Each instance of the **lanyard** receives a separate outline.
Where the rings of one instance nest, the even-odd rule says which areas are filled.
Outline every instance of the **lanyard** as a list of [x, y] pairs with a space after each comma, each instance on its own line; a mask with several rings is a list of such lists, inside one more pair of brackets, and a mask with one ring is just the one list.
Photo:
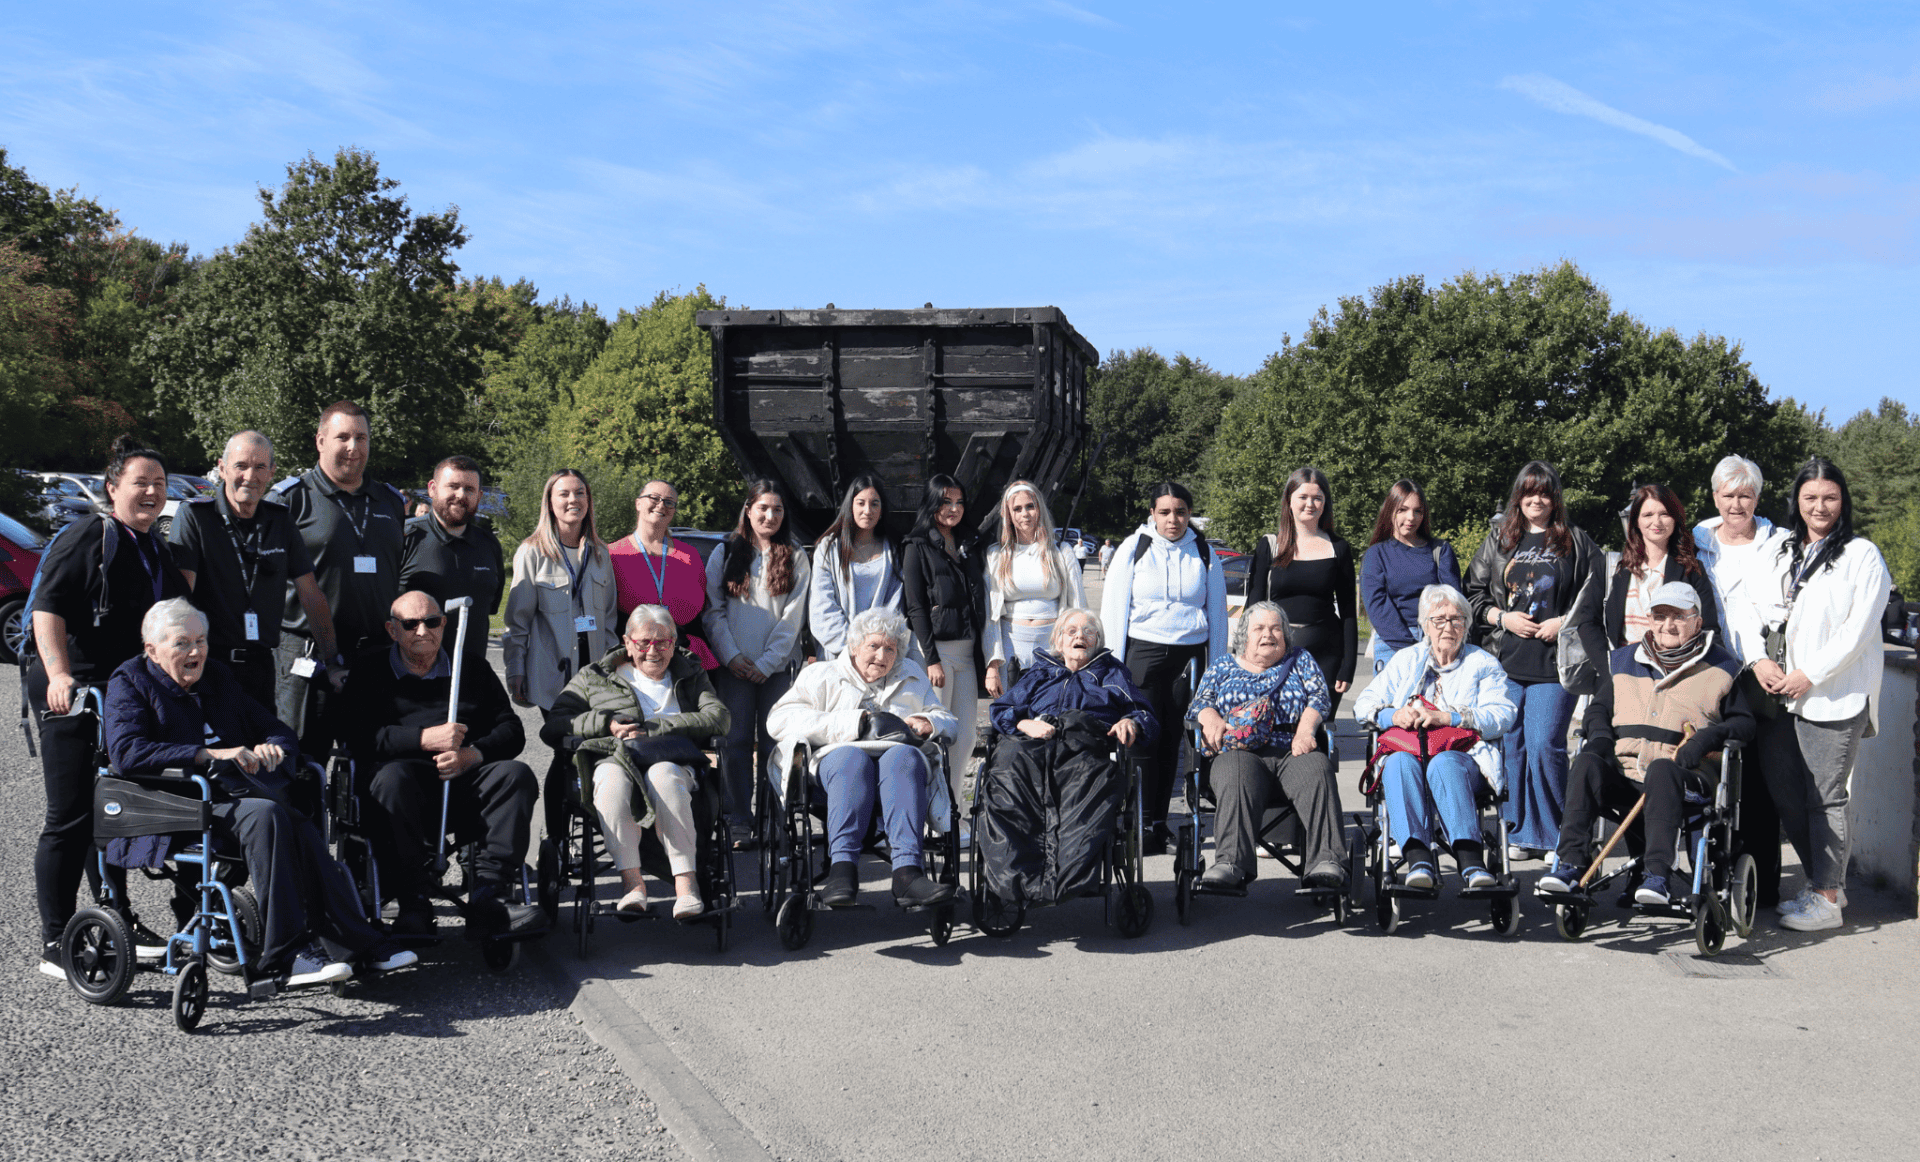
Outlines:
[[261, 556], [258, 542], [263, 534], [259, 522], [262, 518], [257, 516], [251, 539], [252, 561], [251, 567], [240, 535], [230, 515], [222, 512], [222, 519], [239, 564], [247, 610], [253, 609], [252, 590], [259, 571]]
[[137, 556], [150, 581], [153, 602], [158, 602], [161, 598], [163, 589], [158, 547], [156, 542], [150, 556], [149, 551], [144, 541], [151, 538], [143, 538], [115, 517], [115, 522], [133, 542]]
[[331, 494], [334, 501], [345, 515], [349, 526], [355, 533], [357, 546], [364, 548], [366, 527], [370, 520], [371, 499], [367, 497], [364, 491], [360, 494], [367, 502], [367, 510], [369, 515], [356, 523], [350, 507], [338, 492]]
[[640, 556], [656, 586], [656, 597], [659, 604], [665, 605], [667, 601], [665, 583], [668, 570], [668, 556], [673, 545], [670, 532], [663, 542], [663, 549], [660, 555], [660, 568], [656, 571], [653, 566], [651, 556], [635, 532], [632, 537]]

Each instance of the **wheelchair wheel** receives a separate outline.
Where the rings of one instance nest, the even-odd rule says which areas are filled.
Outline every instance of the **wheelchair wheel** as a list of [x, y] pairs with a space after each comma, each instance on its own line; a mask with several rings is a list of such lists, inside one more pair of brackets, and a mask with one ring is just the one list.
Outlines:
[[1560, 904], [1553, 907], [1556, 930], [1562, 938], [1571, 941], [1578, 941], [1583, 937], [1587, 929], [1587, 908], [1578, 905]]
[[810, 940], [814, 924], [814, 919], [805, 891], [796, 891], [783, 899], [776, 916], [776, 932], [783, 947], [790, 951], [796, 951], [804, 947]]
[[497, 939], [488, 939], [481, 942], [482, 959], [488, 969], [497, 974], [503, 974], [513, 969], [520, 957], [522, 942]]
[[729, 909], [714, 917], [712, 921], [715, 931], [716, 953], [725, 953], [729, 945], [732, 922], [732, 911]]
[[1176, 874], [1175, 899], [1177, 916], [1180, 924], [1184, 926], [1190, 925], [1192, 921], [1193, 890], [1197, 875], [1187, 867], [1181, 866]]
[[1728, 914], [1735, 933], [1742, 938], [1748, 937], [1751, 933], [1757, 910], [1757, 867], [1751, 854], [1742, 854], [1735, 861], [1729, 884]]
[[951, 903], [933, 909], [929, 929], [930, 936], [936, 947], [945, 946], [949, 941], [953, 932], [955, 908]]
[[1347, 893], [1342, 892], [1332, 895], [1331, 910], [1336, 927], [1346, 927], [1352, 911]]
[[1724, 946], [1726, 931], [1716, 913], [1713, 900], [1704, 896], [1696, 902], [1694, 926], [1696, 945], [1701, 956], [1706, 957], [1716, 956]]
[[204, 1017], [208, 1003], [209, 989], [206, 963], [198, 958], [192, 958], [181, 968], [176, 977], [172, 998], [172, 1012], [176, 1026], [183, 1032], [193, 1032]]
[[1024, 920], [1024, 901], [1009, 902], [988, 890], [984, 890], [975, 909], [974, 920], [975, 927], [988, 936], [1002, 938], [1010, 936], [1018, 930]]
[[1385, 934], [1393, 934], [1403, 919], [1399, 897], [1382, 892], [1377, 898], [1375, 906], [1375, 920], [1380, 931]]
[[[263, 930], [263, 923], [257, 897], [249, 886], [231, 890], [232, 907], [240, 930], [236, 933], [229, 933], [229, 938], [244, 949], [249, 963], [257, 964]], [[208, 952], [207, 966], [223, 975], [234, 976], [243, 972], [239, 957], [228, 951], [227, 945], [221, 944]]]
[[1514, 935], [1519, 929], [1520, 916], [1517, 898], [1501, 896], [1490, 899], [1490, 909], [1492, 926], [1497, 934], [1504, 936]]
[[551, 921], [557, 920], [561, 896], [561, 871], [558, 847], [552, 838], [541, 840], [537, 860], [536, 886], [538, 902]]
[[1347, 907], [1349, 912], [1357, 912], [1366, 905], [1365, 893], [1369, 880], [1366, 859], [1367, 845], [1363, 833], [1356, 836], [1350, 845], [1348, 856], [1348, 884]]
[[86, 1002], [97, 1005], [116, 1004], [129, 989], [137, 967], [131, 930], [127, 922], [117, 911], [97, 906], [80, 909], [63, 930], [60, 949], [69, 984]]
[[1150, 928], [1154, 912], [1154, 902], [1151, 892], [1144, 884], [1134, 882], [1126, 885], [1121, 889], [1115, 927], [1123, 938], [1134, 939], [1144, 935]]

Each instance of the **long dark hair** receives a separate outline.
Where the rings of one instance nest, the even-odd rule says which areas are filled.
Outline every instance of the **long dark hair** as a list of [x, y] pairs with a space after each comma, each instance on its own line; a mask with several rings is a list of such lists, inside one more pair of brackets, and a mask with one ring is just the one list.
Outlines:
[[881, 544], [883, 552], [891, 559], [894, 547], [885, 534], [884, 525], [888, 510], [884, 486], [877, 476], [865, 473], [855, 478], [846, 490], [834, 521], [816, 542], [816, 551], [823, 551], [830, 540], [835, 542], [841, 566], [850, 567], [852, 558], [851, 545], [856, 527], [853, 514], [853, 503], [858, 494], [870, 488], [874, 490], [880, 501], [880, 518], [875, 527], [874, 534]]
[[1430, 540], [1432, 536], [1429, 520], [1430, 516], [1422, 491], [1417, 484], [1409, 479], [1402, 478], [1393, 484], [1386, 495], [1375, 522], [1368, 547], [1393, 537], [1393, 523], [1398, 510], [1410, 500], [1416, 500], [1421, 504], [1422, 514], [1419, 526], [1415, 529], [1415, 536], [1422, 540]]
[[[727, 538], [723, 563], [723, 583], [728, 593], [734, 597], [747, 598], [751, 596], [751, 565], [756, 552], [748, 513], [759, 498], [771, 494], [781, 499], [783, 510], [788, 509], [787, 500], [776, 481], [762, 478], [750, 481], [735, 529]], [[795, 584], [794, 547], [790, 530], [791, 516], [789, 510], [783, 517], [781, 525], [770, 538], [771, 546], [768, 554], [767, 581], [770, 593], [776, 596], [790, 592]]]
[[[1501, 549], [1510, 554], [1528, 532], [1529, 522], [1519, 507], [1521, 500], [1530, 495], [1545, 495], [1552, 501], [1545, 536], [1548, 546], [1559, 555], [1570, 556], [1573, 548], [1573, 538], [1568, 526], [1566, 509], [1560, 479], [1554, 468], [1544, 461], [1535, 460], [1527, 463], [1515, 478], [1499, 533]], [[1676, 538], [1682, 534], [1676, 529]]]
[[130, 433], [124, 433], [114, 439], [109, 449], [109, 460], [103, 475], [106, 484], [117, 486], [130, 461], [136, 459], [150, 459], [160, 464], [163, 474], [170, 471], [165, 457], [161, 452], [144, 446]]
[[1799, 508], [1798, 498], [1801, 488], [1812, 480], [1830, 480], [1839, 487], [1841, 498], [1839, 519], [1834, 529], [1822, 542], [1806, 572], [1810, 574], [1822, 568], [1833, 570], [1846, 545], [1855, 537], [1851, 493], [1841, 469], [1829, 460], [1816, 456], [1808, 461], [1796, 475], [1789, 490], [1788, 543], [1780, 551], [1789, 555], [1796, 576], [1800, 573], [1806, 538], [1810, 531]]
[[1684, 505], [1678, 496], [1665, 485], [1654, 483], [1640, 486], [1635, 492], [1628, 513], [1625, 548], [1620, 559], [1620, 568], [1636, 576], [1642, 573], [1648, 560], [1644, 537], [1638, 526], [1638, 519], [1647, 503], [1656, 502], [1662, 505], [1675, 521], [1675, 528], [1668, 545], [1668, 553], [1681, 564], [1683, 576], [1702, 573]]
[[1172, 481], [1161, 481], [1150, 487], [1147, 497], [1150, 511], [1161, 497], [1170, 495], [1184, 502], [1191, 512], [1194, 506], [1194, 500], [1190, 491], [1182, 484]]
[[[941, 540], [938, 530], [938, 518], [945, 500], [944, 493], [950, 489], [961, 492], [963, 505], [966, 499], [964, 489], [956, 479], [946, 474], [935, 474], [929, 477], [909, 536], [912, 541], [927, 538]], [[964, 528], [968, 518], [963, 516], [960, 526], [956, 526], [955, 535], [956, 544], [962, 542], [958, 528]]]

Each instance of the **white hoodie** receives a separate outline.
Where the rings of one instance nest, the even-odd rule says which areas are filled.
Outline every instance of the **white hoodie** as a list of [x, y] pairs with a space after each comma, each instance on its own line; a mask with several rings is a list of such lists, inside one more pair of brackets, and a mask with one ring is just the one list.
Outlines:
[[[1211, 554], [1208, 566], [1202, 568], [1196, 531], [1190, 528], [1178, 542], [1166, 540], [1149, 524], [1145, 524], [1118, 545], [1103, 584], [1101, 618], [1106, 647], [1125, 662], [1127, 644], [1132, 638], [1169, 645], [1208, 644], [1211, 658], [1226, 656], [1228, 625], [1224, 571], [1219, 554]], [[1147, 551], [1135, 562], [1135, 548], [1141, 537], [1149, 538]]]

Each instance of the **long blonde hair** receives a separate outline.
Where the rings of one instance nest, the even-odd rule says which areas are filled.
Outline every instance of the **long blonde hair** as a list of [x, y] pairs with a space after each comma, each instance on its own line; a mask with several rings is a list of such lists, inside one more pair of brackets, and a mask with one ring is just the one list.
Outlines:
[[1046, 550], [1042, 554], [1044, 568], [1063, 597], [1068, 593], [1069, 579], [1063, 575], [1058, 553], [1054, 551], [1054, 528], [1049, 509], [1044, 497], [1032, 482], [1022, 479], [1011, 482], [1003, 493], [999, 506], [999, 559], [995, 568], [996, 582], [1004, 587], [1010, 586], [1014, 554], [1020, 545], [1011, 514], [1011, 501], [1016, 494], [1022, 492], [1031, 494], [1036, 502], [1039, 521], [1039, 544]]
[[552, 493], [557, 483], [566, 478], [578, 479], [586, 492], [586, 510], [584, 518], [582, 544], [586, 550], [582, 558], [582, 568], [592, 561], [596, 552], [602, 555], [608, 554], [607, 546], [597, 532], [592, 487], [580, 472], [574, 469], [561, 469], [550, 476], [543, 489], [540, 516], [535, 530], [521, 543], [533, 547], [538, 553], [555, 562], [562, 561], [562, 546], [557, 534], [557, 522], [553, 519]]

